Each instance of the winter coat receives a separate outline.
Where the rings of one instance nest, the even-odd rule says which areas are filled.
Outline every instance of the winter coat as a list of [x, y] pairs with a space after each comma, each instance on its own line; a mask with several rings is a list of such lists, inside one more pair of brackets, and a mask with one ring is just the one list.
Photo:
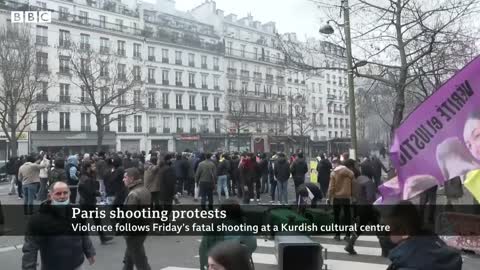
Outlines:
[[72, 220], [71, 208], [67, 207], [61, 207], [51, 206], [51, 201], [45, 201], [41, 206], [39, 212], [29, 220], [25, 237], [25, 242], [23, 246], [22, 270], [37, 270], [37, 254], [40, 250], [41, 264], [41, 270], [73, 270], [83, 264], [85, 257], [89, 258], [95, 256], [95, 250], [87, 233], [81, 232], [74, 232], [71, 224], [83, 222]]
[[[128, 194], [125, 199], [123, 208], [127, 211], [140, 211], [150, 207], [152, 199], [151, 198], [151, 194], [144, 186], [143, 181], [140, 179], [129, 184], [127, 188], [128, 190]], [[147, 218], [136, 218], [132, 219], [123, 219], [122, 222], [125, 223], [129, 223], [135, 226], [147, 225], [151, 223], [151, 220]], [[145, 231], [144, 232], [141, 231], [137, 232], [131, 232], [125, 233], [130, 236], [139, 235], [145, 235], [149, 233]]]
[[353, 197], [358, 205], [370, 205], [374, 203], [376, 199], [376, 188], [375, 184], [373, 180], [364, 175], [360, 175], [360, 176], [353, 180], [352, 191], [352, 193]]
[[158, 172], [158, 180], [160, 187], [159, 192], [160, 190], [160, 196], [159, 194], [160, 201], [168, 203], [172, 202], [175, 195], [176, 177], [174, 169], [170, 164], [160, 164], [160, 166]]
[[16, 162], [17, 162], [16, 158], [10, 158], [6, 165], [6, 173], [9, 175], [16, 175], [17, 170], [16, 166]]
[[40, 181], [40, 176], [39, 178], [40, 170], [46, 167], [43, 165], [38, 164], [29, 162], [26, 162], [20, 167], [18, 176], [20, 181], [22, 181], [22, 184], [25, 185], [33, 183], [39, 183]]
[[41, 161], [40, 165], [42, 165], [45, 167], [42, 169], [40, 169], [39, 177], [42, 178], [48, 178], [48, 174], [50, 166], [50, 160], [49, 160], [45, 158]]
[[80, 195], [80, 205], [96, 205], [96, 197], [101, 196], [100, 192], [99, 191], [99, 184], [97, 180], [93, 177], [85, 174], [81, 176], [80, 181], [78, 187], [78, 191]]
[[145, 188], [151, 192], [155, 192], [160, 191], [160, 181], [158, 173], [159, 169], [160, 168], [156, 165], [149, 164], [151, 165], [149, 165], [145, 166], [144, 178], [144, 182]]
[[67, 160], [66, 172], [67, 178], [67, 184], [70, 185], [74, 186], [78, 184], [79, 179], [78, 160], [76, 156], [72, 155], [73, 156], [69, 156]]
[[257, 176], [256, 166], [255, 162], [254, 162], [249, 159], [244, 159], [243, 161], [239, 163], [239, 176], [241, 180], [241, 184], [242, 183], [247, 186], [254, 181]]
[[188, 177], [189, 167], [188, 160], [184, 158], [182, 158], [178, 160], [175, 160], [174, 165], [175, 173], [177, 178], [184, 179], [185, 179]]
[[391, 261], [391, 264], [387, 270], [408, 270], [412, 269], [419, 270], [462, 270], [462, 258], [459, 252], [449, 247], [440, 239], [436, 236], [423, 235], [423, 236], [412, 237], [402, 242], [390, 251], [388, 257]]
[[195, 180], [197, 183], [200, 182], [208, 182], [215, 183], [215, 181], [217, 177], [217, 173], [215, 165], [213, 161], [211, 160], [205, 160], [199, 163], [195, 176]]
[[290, 177], [290, 172], [289, 165], [286, 159], [284, 158], [279, 158], [274, 164], [274, 175], [277, 180], [281, 182], [283, 182], [288, 181], [288, 180]]
[[325, 188], [326, 189], [322, 191], [326, 192], [328, 189], [328, 184], [330, 180], [330, 175], [332, 170], [332, 166], [330, 162], [326, 159], [325, 159], [318, 161], [317, 168], [318, 175], [317, 178], [323, 190], [324, 186]]
[[55, 168], [50, 172], [49, 179], [49, 185], [51, 185], [56, 182], [61, 181], [67, 183], [67, 178], [65, 170], [62, 168]]
[[329, 187], [328, 192], [328, 198], [332, 199], [335, 198], [352, 198], [352, 187], [354, 176], [353, 172], [346, 167], [341, 165], [336, 167], [331, 174]]
[[124, 171], [123, 167], [119, 167], [114, 169], [107, 178], [104, 183], [105, 184], [105, 188], [106, 196], [115, 196], [125, 191], [125, 187], [123, 181], [124, 175]]
[[220, 161], [218, 166], [217, 169], [217, 174], [218, 176], [229, 175], [230, 167], [230, 162], [227, 160], [224, 159]]
[[294, 180], [294, 181], [303, 183], [305, 179], [305, 175], [308, 171], [308, 166], [304, 159], [302, 158], [297, 158], [293, 163], [290, 168], [291, 173]]
[[240, 160], [237, 158], [232, 158], [230, 161], [230, 174], [232, 178], [233, 179], [238, 180], [240, 176], [239, 165]]
[[259, 163], [258, 164], [258, 168], [261, 176], [268, 175], [268, 161], [265, 159], [261, 159]]
[[97, 179], [101, 180], [105, 180], [109, 173], [109, 168], [105, 160], [102, 159], [98, 159], [100, 160], [96, 161], [96, 171]]

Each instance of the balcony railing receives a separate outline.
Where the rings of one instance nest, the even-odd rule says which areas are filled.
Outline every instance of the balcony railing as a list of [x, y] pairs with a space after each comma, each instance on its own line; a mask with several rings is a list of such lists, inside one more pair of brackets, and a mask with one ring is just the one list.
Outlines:
[[214, 111], [218, 111], [216, 112], [220, 111], [220, 108], [219, 107], [214, 107]]
[[71, 42], [69, 40], [65, 40], [61, 39], [60, 41], [59, 39], [59, 48], [68, 49], [71, 47]]
[[207, 67], [208, 69], [207, 64], [202, 64], [201, 67], [203, 69], [207, 69]]
[[273, 75], [269, 74], [266, 75], [266, 80], [269, 81], [273, 81]]
[[207, 106], [203, 106], [202, 109], [204, 111], [208, 111], [208, 107]]
[[148, 78], [148, 83], [155, 84], [156, 82], [157, 81], [153, 78]]
[[169, 109], [170, 108], [168, 103], [163, 103], [162, 106], [163, 109]]
[[176, 81], [175, 84], [177, 86], [183, 86], [183, 83], [180, 81]]
[[149, 133], [152, 134], [156, 134], [157, 133], [157, 129], [154, 127], [150, 127], [149, 129]]
[[48, 37], [44, 36], [41, 36], [37, 35], [36, 38], [36, 44], [38, 45], [47, 46], [48, 44]]
[[101, 46], [100, 49], [100, 53], [103, 54], [108, 54], [110, 53], [110, 49], [109, 47]]
[[120, 56], [121, 56], [125, 57], [126, 55], [126, 51], [123, 49], [118, 49], [117, 51], [117, 55]]
[[156, 56], [148, 56], [148, 61], [153, 61], [154, 62], [156, 60], [155, 57]]
[[213, 69], [215, 71], [219, 71], [219, 66], [214, 66]]
[[190, 133], [194, 134], [197, 133], [197, 129], [195, 128], [191, 128], [190, 131]]
[[70, 103], [70, 96], [60, 95], [59, 98], [59, 102], [62, 103]]
[[170, 128], [163, 128], [163, 133], [170, 133]]
[[118, 132], [126, 132], [127, 131], [126, 126], [119, 126], [118, 128]]
[[169, 81], [167, 80], [162, 80], [162, 84], [165, 85], [169, 85]]
[[327, 97], [327, 99], [336, 99], [336, 96], [334, 95], [328, 94]]
[[214, 86], [215, 91], [216, 90], [219, 90], [220, 89], [218, 85]]
[[195, 67], [195, 63], [193, 62], [189, 62], [188, 66], [191, 67]]
[[196, 106], [192, 105], [190, 105], [189, 108], [191, 110], [196, 110]]
[[167, 63], [168, 65], [169, 61], [169, 58], [162, 58], [162, 63]]
[[82, 131], [86, 132], [84, 131], [89, 132], [91, 131], [91, 126], [89, 125], [82, 125], [81, 127], [81, 131]]
[[44, 94], [37, 94], [36, 99], [38, 101], [44, 101], [42, 102], [48, 101], [48, 95]]
[[262, 74], [259, 72], [254, 72], [254, 80], [262, 80]]
[[237, 70], [233, 68], [227, 68], [227, 75], [232, 76], [236, 76], [237, 72]]
[[181, 104], [176, 104], [176, 109], [181, 110], [183, 109], [183, 105]]
[[189, 87], [192, 88], [196, 88], [196, 87], [195, 83], [189, 83]]
[[37, 68], [37, 72], [48, 72], [48, 65], [46, 64], [37, 64], [36, 67]]
[[140, 126], [135, 126], [134, 128], [134, 132], [142, 132], [142, 127]]
[[180, 60], [176, 59], [175, 62], [176, 65], [182, 65], [182, 60]]
[[204, 84], [202, 84], [202, 89], [208, 89], [208, 85]]

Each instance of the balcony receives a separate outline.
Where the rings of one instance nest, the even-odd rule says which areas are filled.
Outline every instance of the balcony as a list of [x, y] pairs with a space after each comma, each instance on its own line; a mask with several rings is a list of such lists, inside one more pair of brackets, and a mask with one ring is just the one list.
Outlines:
[[214, 134], [220, 134], [221, 132], [222, 131], [218, 128], [216, 128], [214, 132], [216, 133]]
[[117, 52], [117, 56], [120, 56], [125, 57], [126, 55], [126, 51], [123, 49], [118, 49]]
[[110, 52], [110, 48], [109, 47], [101, 46], [100, 49], [100, 53], [103, 54], [107, 54], [107, 56]]
[[262, 79], [262, 74], [259, 72], [254, 72], [254, 80], [256, 80], [261, 81]]
[[168, 103], [163, 103], [162, 106], [163, 109], [169, 109], [170, 108]]
[[327, 97], [327, 99], [332, 100], [336, 99], [336, 96], [334, 95], [328, 94]]
[[188, 66], [191, 67], [195, 67], [195, 63], [193, 62], [189, 62]]
[[80, 101], [82, 104], [87, 104], [91, 103], [91, 99], [88, 97], [82, 97], [81, 96]]
[[207, 106], [203, 106], [202, 109], [204, 111], [208, 111], [208, 107]]
[[80, 43], [80, 50], [87, 51], [91, 50], [90, 49], [90, 44], [86, 43]]
[[242, 80], [243, 79], [248, 80], [249, 78], [249, 71], [247, 70], [241, 70], [240, 76]]
[[162, 80], [162, 85], [169, 85], [169, 81], [167, 80]]
[[169, 62], [169, 58], [162, 58], [162, 63], [164, 63], [168, 64]]
[[194, 134], [197, 133], [197, 129], [195, 128], [191, 128], [190, 131], [190, 133]]
[[176, 109], [181, 110], [183, 110], [183, 105], [181, 104], [176, 104]]
[[175, 85], [178, 86], [183, 86], [183, 83], [180, 81], [176, 81]]
[[208, 69], [207, 64], [202, 64], [201, 67], [203, 69]]
[[182, 65], [182, 60], [177, 60], [179, 59], [175, 60], [175, 64], [178, 65]]
[[220, 108], [218, 107], [214, 107], [214, 111], [215, 111], [219, 112], [220, 110]]
[[38, 101], [44, 102], [48, 101], [48, 95], [44, 94], [37, 94], [36, 99]]
[[134, 132], [142, 132], [142, 127], [140, 126], [135, 126], [134, 128]]
[[150, 127], [149, 130], [149, 134], [156, 134], [157, 133], [157, 129], [154, 127]]
[[227, 77], [234, 78], [235, 78], [237, 74], [237, 70], [233, 68], [227, 68]]
[[284, 77], [282, 76], [278, 76], [276, 77], [277, 83], [277, 84], [282, 85], [286, 84], [285, 83]]
[[148, 108], [155, 109], [156, 108], [156, 104], [153, 102], [149, 102], [148, 104]]
[[67, 67], [60, 67], [59, 72], [57, 72], [61, 75], [71, 76], [72, 75], [69, 68]]
[[170, 128], [163, 128], [163, 133], [170, 133]]
[[184, 129], [182, 128], [177, 128], [176, 131], [176, 133], [183, 133], [184, 131]]
[[202, 84], [202, 89], [208, 89], [208, 85], [204, 84]]
[[91, 130], [91, 126], [89, 125], [82, 125], [81, 127], [81, 131], [86, 132], [90, 132]]
[[42, 36], [37, 35], [36, 38], [36, 40], [35, 44], [38, 45], [44, 46], [48, 46], [48, 37]]
[[36, 71], [42, 73], [47, 73], [48, 71], [48, 65], [46, 64], [37, 64], [36, 67]]
[[220, 89], [218, 85], [216, 85], [215, 87], [214, 85], [214, 90], [219, 90]]
[[189, 108], [191, 110], [196, 110], [196, 106], [192, 105], [190, 105]]
[[154, 61], [156, 61], [155, 56], [148, 56], [148, 61], [156, 62]]
[[209, 133], [209, 129], [207, 128], [202, 128], [201, 131], [201, 133]]
[[70, 96], [66, 95], [60, 95], [59, 98], [59, 102], [62, 103], [70, 103]]
[[213, 66], [213, 70], [215, 71], [219, 71], [219, 66], [217, 65], [215, 66]]
[[127, 131], [126, 126], [119, 126], [118, 128], [118, 132], [126, 132]]
[[196, 88], [196, 87], [195, 83], [189, 83], [189, 87], [192, 88]]
[[156, 80], [153, 78], [148, 78], [148, 83], [152, 84], [156, 84]]
[[273, 75], [269, 74], [266, 74], [266, 80], [270, 82], [274, 81], [273, 80]]
[[59, 48], [65, 49], [69, 49], [71, 46], [71, 42], [68, 40], [59, 40]]

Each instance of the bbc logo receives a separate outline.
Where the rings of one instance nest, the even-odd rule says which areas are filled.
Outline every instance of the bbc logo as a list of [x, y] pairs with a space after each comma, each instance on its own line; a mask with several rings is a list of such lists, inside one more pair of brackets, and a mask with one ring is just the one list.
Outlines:
[[14, 23], [50, 23], [51, 21], [51, 11], [12, 11], [11, 14], [11, 22]]

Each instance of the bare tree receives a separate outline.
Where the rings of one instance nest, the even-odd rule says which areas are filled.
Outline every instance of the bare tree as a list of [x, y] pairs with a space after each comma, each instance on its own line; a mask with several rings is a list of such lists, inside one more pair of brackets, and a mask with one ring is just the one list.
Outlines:
[[[136, 114], [143, 110], [142, 96], [143, 96], [141, 89], [142, 83], [141, 68], [143, 63], [139, 62], [137, 66], [128, 67], [121, 56], [111, 53], [108, 47], [101, 47], [99, 51], [92, 50], [89, 44], [85, 43], [75, 44], [66, 39], [59, 50], [59, 55], [60, 61], [64, 61], [66, 66], [60, 68], [60, 72], [68, 73], [72, 72], [71, 82], [81, 89], [82, 93], [78, 101], [83, 105], [86, 111], [94, 115], [97, 129], [97, 150], [101, 151], [105, 132], [109, 130], [110, 123], [117, 121], [122, 121], [124, 117]], [[124, 54], [124, 51], [118, 51], [117, 54]]]
[[235, 93], [230, 93], [227, 98], [228, 102], [228, 110], [227, 119], [230, 124], [225, 124], [224, 128], [227, 133], [232, 133], [232, 128], [235, 132], [235, 136], [237, 143], [237, 151], [240, 151], [241, 144], [240, 143], [241, 131], [250, 128], [252, 123], [252, 115], [248, 111], [249, 102], [244, 93], [241, 91], [237, 94], [235, 90]]
[[9, 141], [10, 154], [16, 157], [18, 148], [17, 142], [20, 137], [29, 127], [34, 122], [36, 117], [32, 112], [41, 107], [40, 101], [44, 100], [49, 83], [48, 67], [45, 59], [41, 53], [37, 55], [37, 51], [34, 42], [31, 38], [30, 27], [15, 27], [12, 25], [8, 25], [0, 29], [0, 124], [3, 131]]

